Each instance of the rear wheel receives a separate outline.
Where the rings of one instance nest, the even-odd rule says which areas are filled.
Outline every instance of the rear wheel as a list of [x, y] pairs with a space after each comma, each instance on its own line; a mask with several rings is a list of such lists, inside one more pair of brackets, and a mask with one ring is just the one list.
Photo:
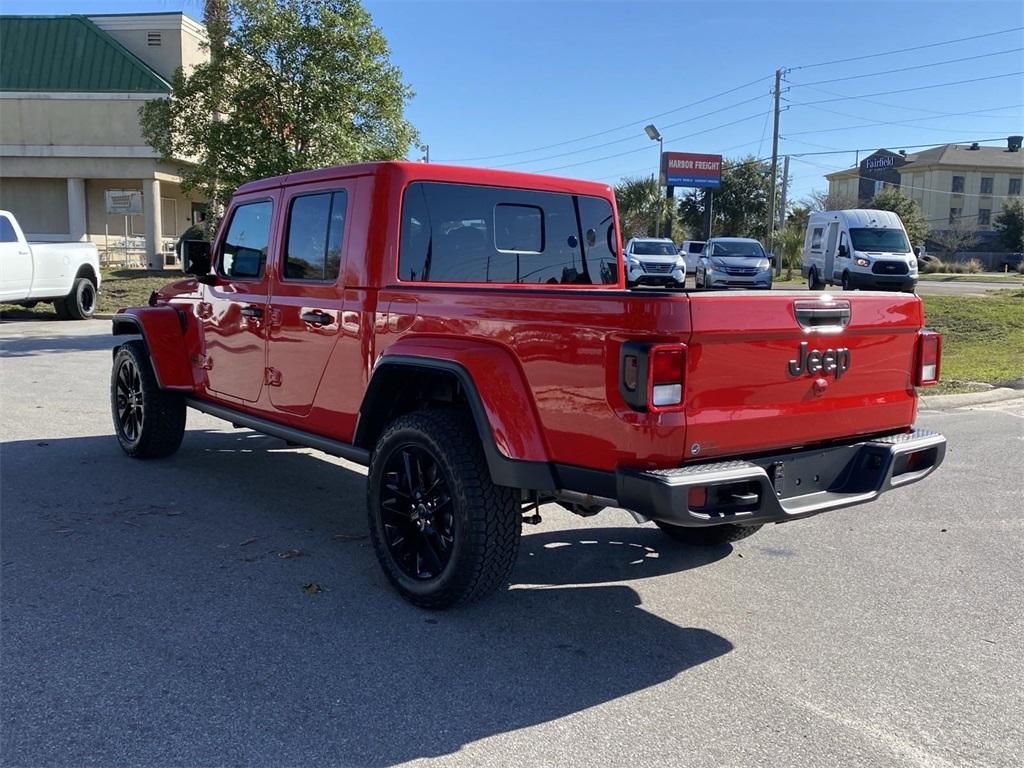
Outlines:
[[[75, 279], [71, 292], [64, 299], [53, 302], [61, 319], [67, 319], [82, 320], [90, 318], [95, 312], [97, 294], [95, 285], [87, 278], [81, 277]], [[63, 305], [65, 316], [61, 314], [61, 305]]]
[[751, 536], [763, 526], [758, 525], [744, 526], [733, 524], [727, 524], [710, 527], [686, 527], [655, 521], [657, 526], [670, 537], [679, 542], [693, 546], [717, 546], [737, 541]]
[[401, 416], [387, 427], [377, 443], [371, 461], [368, 484], [368, 514], [371, 539], [385, 575], [405, 600], [424, 608], [441, 609], [478, 600], [506, 584], [518, 552], [522, 520], [518, 491], [493, 484], [475, 429], [467, 415], [452, 410], [425, 410]]
[[134, 458], [159, 458], [173, 454], [179, 447], [183, 437], [186, 419], [186, 407], [183, 397], [177, 393], [161, 390], [156, 381], [145, 345], [142, 341], [134, 340], [121, 345], [115, 354], [111, 378], [111, 408], [116, 436], [125, 453]]

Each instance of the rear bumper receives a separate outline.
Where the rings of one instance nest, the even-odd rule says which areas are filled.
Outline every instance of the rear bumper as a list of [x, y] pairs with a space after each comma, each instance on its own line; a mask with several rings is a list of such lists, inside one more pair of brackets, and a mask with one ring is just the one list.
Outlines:
[[713, 526], [729, 523], [750, 525], [791, 520], [871, 501], [888, 490], [921, 480], [937, 468], [944, 458], [946, 439], [940, 434], [919, 428], [907, 433], [861, 442], [765, 457], [747, 461], [728, 461], [662, 470], [620, 470], [615, 474], [618, 505], [650, 519], [687, 527]]

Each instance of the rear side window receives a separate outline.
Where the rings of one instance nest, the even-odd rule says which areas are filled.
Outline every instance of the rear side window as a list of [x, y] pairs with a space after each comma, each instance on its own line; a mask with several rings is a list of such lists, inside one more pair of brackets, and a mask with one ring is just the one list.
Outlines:
[[271, 201], [261, 201], [239, 205], [234, 211], [222, 246], [220, 262], [220, 271], [224, 276], [236, 278], [259, 278], [262, 274], [266, 260], [273, 208]]
[[17, 242], [17, 237], [12, 224], [6, 216], [0, 216], [0, 242]]
[[617, 283], [618, 277], [616, 237], [611, 207], [607, 199], [493, 187], [425, 182], [415, 182], [407, 188], [404, 195], [399, 270], [399, 280], [464, 283], [507, 283], [569, 285]]
[[336, 282], [340, 270], [341, 252], [347, 196], [344, 190], [296, 197], [291, 203], [288, 232], [282, 269], [284, 280], [308, 280], [328, 282]]
[[817, 251], [821, 250], [824, 230], [822, 227], [815, 227], [812, 232], [811, 243], [811, 250]]

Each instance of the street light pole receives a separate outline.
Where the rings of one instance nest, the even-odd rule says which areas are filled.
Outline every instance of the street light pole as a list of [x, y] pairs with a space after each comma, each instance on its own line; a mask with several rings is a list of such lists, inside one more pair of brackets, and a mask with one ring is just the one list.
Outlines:
[[430, 148], [428, 144], [423, 144], [418, 147], [419, 151], [423, 152], [424, 156], [421, 158], [421, 162], [428, 163], [430, 162]]
[[[657, 197], [660, 197], [660, 175], [663, 152], [663, 138], [657, 128], [652, 124], [648, 124], [644, 129], [647, 136], [652, 140], [658, 142], [659, 146], [659, 151], [658, 162], [656, 167], [655, 184]], [[655, 236], [657, 237], [661, 228], [660, 212], [661, 214], [661, 206], [659, 203], [657, 211], [656, 218]]]

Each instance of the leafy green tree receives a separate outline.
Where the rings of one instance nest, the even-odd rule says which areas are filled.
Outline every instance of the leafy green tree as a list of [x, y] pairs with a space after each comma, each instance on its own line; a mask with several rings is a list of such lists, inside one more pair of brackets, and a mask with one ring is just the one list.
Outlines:
[[655, 237], [664, 231], [666, 220], [672, 220], [672, 237], [678, 242], [685, 238], [677, 206], [665, 196], [664, 189], [651, 177], [623, 178], [615, 188], [616, 200], [623, 240], [636, 236], [643, 237]]
[[[770, 193], [770, 163], [750, 157], [737, 161], [723, 162], [721, 188], [714, 193], [712, 231], [713, 236], [755, 237], [765, 243]], [[702, 231], [703, 224], [704, 196], [703, 190], [693, 190], [684, 196], [680, 205], [680, 214], [685, 225], [692, 231]], [[777, 187], [777, 197], [781, 196], [781, 169]]]
[[999, 214], [995, 217], [994, 225], [1001, 242], [1007, 250], [1014, 252], [1024, 252], [1024, 200], [1018, 197], [1007, 200]]
[[176, 71], [169, 98], [147, 102], [140, 110], [142, 132], [148, 143], [166, 160], [180, 163], [184, 189], [197, 189], [211, 201], [213, 214], [238, 185], [253, 179], [337, 164], [403, 157], [417, 133], [402, 114], [412, 92], [390, 60], [386, 39], [358, 0], [214, 0], [206, 4], [204, 17], [208, 26], [210, 59], [190, 72]]
[[903, 223], [911, 242], [912, 248], [923, 244], [929, 232], [929, 226], [916, 202], [896, 187], [887, 185], [865, 204], [859, 207], [869, 209], [884, 210], [896, 213]]
[[798, 269], [801, 263], [806, 230], [806, 223], [803, 227], [787, 223], [786, 227], [778, 236], [778, 248], [780, 252], [776, 255], [781, 258], [780, 267], [785, 266], [787, 280], [792, 278], [794, 268]]

